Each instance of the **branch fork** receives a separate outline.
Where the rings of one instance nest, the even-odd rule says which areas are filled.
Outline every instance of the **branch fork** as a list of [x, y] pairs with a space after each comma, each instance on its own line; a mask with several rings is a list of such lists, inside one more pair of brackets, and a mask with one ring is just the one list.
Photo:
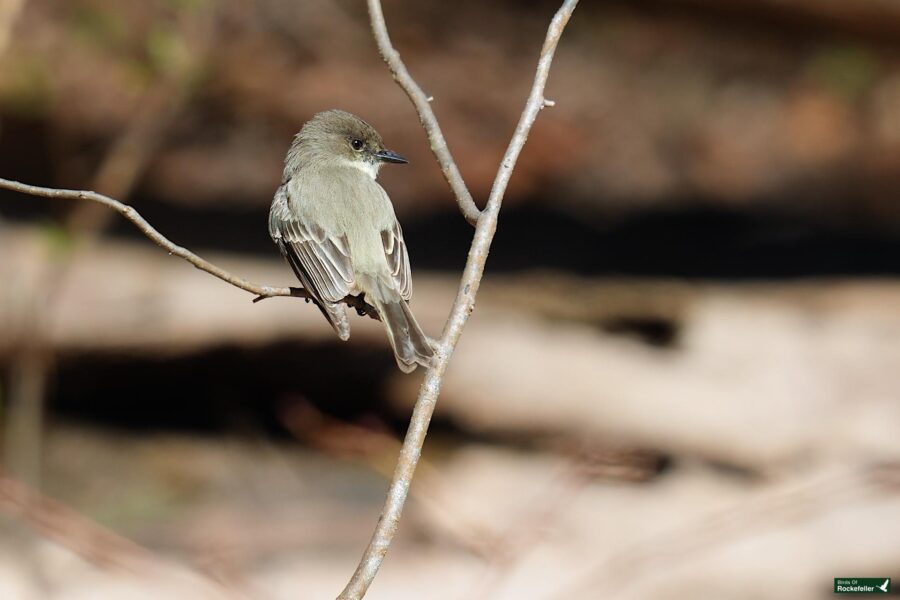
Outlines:
[[[353, 575], [337, 600], [361, 600], [373, 581], [396, 532], [447, 367], [463, 329], [472, 311], [496, 228], [503, 197], [521, 151], [537, 115], [543, 108], [555, 106], [555, 101], [546, 99], [543, 95], [557, 44], [579, 0], [565, 0], [550, 23], [540, 55], [532, 87], [519, 121], [498, 169], [485, 209], [479, 210], [455, 163], [431, 106], [432, 96], [426, 95], [410, 74], [390, 40], [380, 0], [367, 0], [372, 31], [380, 53], [395, 80], [414, 105], [436, 160], [455, 197], [464, 218], [476, 229], [457, 294], [440, 339], [435, 342], [436, 354], [434, 365], [426, 371], [381, 514], [372, 537]], [[255, 295], [253, 302], [279, 296], [311, 299], [304, 288], [261, 285], [234, 275], [165, 238], [132, 207], [113, 198], [91, 191], [58, 189], [35, 186], [0, 178], [0, 188], [40, 197], [90, 201], [104, 205], [119, 213], [159, 246], [196, 267], [232, 285]], [[377, 318], [377, 312], [360, 297], [349, 297], [343, 301], [360, 314]]]

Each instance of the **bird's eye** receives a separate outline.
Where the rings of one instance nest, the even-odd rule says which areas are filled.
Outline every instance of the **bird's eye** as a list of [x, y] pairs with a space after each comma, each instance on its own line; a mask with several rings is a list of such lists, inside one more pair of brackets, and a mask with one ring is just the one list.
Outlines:
[[362, 140], [354, 138], [350, 140], [350, 145], [353, 150], [358, 152], [362, 150], [364, 146], [364, 142]]

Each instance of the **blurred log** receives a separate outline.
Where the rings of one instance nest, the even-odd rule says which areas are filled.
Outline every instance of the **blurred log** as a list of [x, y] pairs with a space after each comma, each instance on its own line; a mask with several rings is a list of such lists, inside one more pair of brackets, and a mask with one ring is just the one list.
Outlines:
[[[254, 345], [296, 337], [312, 340], [336, 340], [332, 330], [314, 307], [297, 298], [275, 298], [254, 305], [252, 296], [213, 277], [200, 273], [182, 260], [171, 258], [145, 241], [131, 243], [105, 242], [79, 252], [78, 260], [72, 264], [68, 278], [53, 290], [58, 294], [46, 333], [48, 346], [55, 351], [103, 351], [122, 349], [149, 353], [194, 351], [226, 344]], [[37, 230], [6, 227], [0, 236], [0, 280], [8, 283], [0, 292], [0, 354], [12, 350], [20, 326], [15, 303], [17, 281], [26, 281], [28, 273], [38, 269], [38, 258], [48, 242], [46, 234]], [[441, 281], [436, 287], [418, 279], [414, 306], [429, 331], [436, 333], [452, 300], [452, 282]], [[208, 256], [235, 273], [290, 285], [293, 276], [274, 248], [270, 260]], [[381, 324], [366, 318], [352, 318], [352, 340], [386, 345]]]
[[[453, 369], [448, 373], [438, 411], [471, 430], [498, 432], [560, 432], [623, 442], [756, 470], [792, 468], [806, 460], [827, 461], [837, 457], [900, 458], [900, 407], [895, 400], [900, 384], [900, 287], [891, 282], [817, 284], [711, 287], [696, 290], [679, 322], [680, 334], [671, 347], [655, 347], [572, 323], [552, 322], [481, 308], [461, 344]], [[414, 381], [396, 379], [396, 394], [409, 403], [415, 388]]]
[[[642, 485], [561, 477], [573, 465], [559, 455], [458, 439], [450, 446], [432, 454], [455, 514], [502, 531], [504, 546], [496, 563], [487, 563], [446, 540], [444, 516], [420, 509], [402, 530], [378, 594], [395, 600], [421, 599], [423, 586], [447, 576], [447, 583], [428, 592], [428, 600], [475, 598], [502, 600], [610, 597], [696, 599], [699, 581], [711, 597], [735, 600], [757, 595], [760, 581], [782, 581], [786, 593], [773, 597], [817, 599], [836, 572], [889, 573], [900, 560], [898, 466], [855, 461], [831, 465], [806, 464], [802, 471], [761, 478], [682, 459], [665, 473]], [[352, 463], [324, 458], [289, 445], [242, 439], [177, 434], [144, 436], [62, 427], [48, 438], [48, 474], [61, 499], [91, 514], [108, 509], [110, 498], [157, 507], [149, 512], [127, 510], [114, 519], [146, 547], [193, 564], [225, 563], [247, 582], [250, 597], [327, 598], [358, 551], [361, 528], [370, 517], [370, 500], [382, 494], [383, 482]], [[97, 568], [75, 555], [39, 540], [55, 599], [81, 599], [86, 588], [101, 598], [203, 598], [202, 591], [166, 576], [147, 577], [141, 573]], [[0, 537], [0, 597], [21, 599], [29, 584], [26, 572], [10, 559], [21, 550], [9, 536]], [[121, 551], [112, 557], [122, 563], [128, 555]], [[200, 493], [177, 493], [186, 486]]]
[[[608, 438], [676, 454], [763, 470], [789, 466], [810, 457], [844, 456], [889, 457], [900, 454], [900, 407], [895, 402], [900, 373], [900, 285], [889, 281], [697, 285], [669, 281], [603, 282], [535, 274], [524, 276], [500, 276], [490, 279], [446, 381], [438, 411], [475, 430], [505, 433], [526, 431]], [[146, 245], [108, 242], [85, 254], [73, 267], [73, 276], [61, 289], [46, 337], [56, 352], [124, 350], [153, 355], [192, 352], [228, 345], [255, 346], [286, 340], [337, 341], [317, 310], [297, 299], [275, 299], [253, 305], [247, 295]], [[427, 332], [436, 333], [453, 295], [451, 278], [417, 273], [413, 305]], [[0, 280], [12, 282], [29, 271], [39, 239], [27, 231], [7, 231], [0, 242]], [[215, 261], [237, 273], [275, 283], [290, 280], [290, 273], [276, 255], [265, 261], [216, 256]], [[350, 345], [387, 345], [379, 323], [354, 317]], [[15, 312], [0, 293], [0, 352], [9, 352]], [[668, 324], [670, 339], [647, 341], [639, 329], [644, 321]], [[395, 395], [412, 399], [419, 378], [398, 376]], [[620, 322], [637, 324], [637, 332], [616, 327]]]
[[[528, 519], [535, 505], [558, 484], [551, 471], [560, 464], [547, 457], [476, 445], [458, 453], [442, 470], [474, 518], [492, 521], [509, 531], [511, 544], [526, 530], [544, 531], [543, 538], [521, 548], [519, 561], [501, 566], [491, 593], [454, 596], [506, 600], [521, 598], [560, 600], [572, 598], [689, 599], [704, 597], [735, 599], [757, 595], [761, 581], [780, 582], [786, 593], [763, 593], [772, 598], [820, 598], [837, 571], [889, 573], [900, 557], [900, 547], [894, 542], [900, 534], [900, 521], [893, 517], [900, 508], [896, 485], [898, 466], [855, 463], [805, 468], [788, 476], [763, 479], [735, 477], [733, 473], [692, 464], [682, 465], [650, 485], [627, 486], [587, 485], [550, 513], [548, 521]], [[417, 565], [426, 572], [435, 567], [426, 563]], [[876, 535], [855, 534], [877, 530]]]
[[[226, 344], [264, 344], [295, 337], [315, 341], [337, 340], [317, 310], [299, 298], [274, 298], [255, 305], [248, 294], [198, 271], [143, 241], [132, 243], [104, 240], [100, 245], [81, 251], [68, 279], [59, 286], [47, 336], [54, 351], [101, 351], [123, 349], [147, 353], [195, 351]], [[689, 286], [669, 281], [646, 283], [590, 283], [545, 274], [525, 277], [499, 277], [485, 283], [479, 306], [517, 313], [527, 312], [557, 319], [594, 323], [617, 318], [648, 316], [677, 320], [694, 293]], [[8, 352], [21, 332], [20, 307], [15, 299], [18, 286], [31, 285], [40, 268], [39, 256], [47, 252], [48, 232], [9, 226], [0, 233], [0, 279], [8, 284], [0, 290], [0, 352]], [[416, 272], [413, 306], [425, 330], [437, 336], [455, 292], [453, 278]], [[292, 284], [292, 275], [273, 247], [271, 259], [250, 259], [228, 254], [207, 256], [238, 275], [272, 283]], [[387, 346], [382, 326], [370, 319], [352, 317], [351, 341]], [[547, 290], [535, 295], [534, 289]]]

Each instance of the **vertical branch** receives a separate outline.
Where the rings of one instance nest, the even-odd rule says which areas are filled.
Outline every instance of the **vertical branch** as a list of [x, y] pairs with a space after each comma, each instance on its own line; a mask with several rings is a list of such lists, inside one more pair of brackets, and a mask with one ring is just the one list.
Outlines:
[[[15, 464], [27, 465], [26, 471], [12, 470], [24, 480], [36, 485], [40, 458], [46, 385], [55, 357], [45, 338], [55, 313], [59, 294], [84, 248], [94, 243], [111, 221], [111, 213], [96, 204], [86, 202], [75, 205], [67, 219], [66, 229], [77, 236], [78, 244], [63, 256], [42, 256], [40, 277], [20, 291], [25, 297], [23, 304], [29, 312], [23, 323], [18, 352], [11, 362], [9, 416], [6, 428], [7, 454]], [[128, 127], [112, 141], [93, 179], [93, 188], [114, 196], [129, 195], [139, 180], [147, 164], [160, 145], [169, 126], [189, 99], [195, 73], [206, 59], [211, 40], [211, 14], [207, 10], [196, 19], [201, 26], [192, 28], [198, 49], [195, 60], [167, 68], [142, 97]], [[14, 0], [0, 0], [0, 17], [7, 13], [12, 17]], [[0, 32], [6, 22], [0, 20]], [[0, 51], [4, 39], [0, 34]]]
[[55, 268], [49, 248], [45, 245], [35, 247], [35, 270], [23, 268], [16, 278], [5, 281], [12, 311], [4, 333], [12, 350], [5, 362], [5, 402], [0, 413], [3, 441], [2, 462], [11, 473], [32, 485], [40, 485], [43, 440], [44, 402], [48, 374], [54, 362], [53, 352], [44, 344], [48, 325], [45, 315], [52, 300], [37, 293], [50, 278]]
[[13, 35], [13, 31], [20, 15], [24, 4], [24, 0], [0, 0], [0, 57], [4, 54], [12, 39]]
[[[484, 212], [478, 210], [456, 167], [426, 96], [409, 74], [390, 42], [379, 0], [368, 0], [372, 28], [380, 51], [395, 79], [407, 93], [415, 106], [431, 143], [433, 151], [466, 219], [477, 227], [454, 303], [437, 346], [435, 365], [426, 372], [387, 495], [383, 511], [371, 540], [353, 576], [339, 598], [349, 600], [362, 598], [376, 575], [396, 531], [444, 376], [454, 349], [472, 310], [494, 234], [503, 197], [520, 153], [536, 118], [542, 107], [553, 105], [543, 95], [556, 47], [578, 0], [566, 0], [551, 21], [540, 56], [530, 94], [498, 171]], [[307, 297], [304, 290], [255, 284], [238, 277], [171, 242], [156, 230], [131, 207], [108, 196], [86, 191], [42, 188], [0, 178], [0, 188], [42, 197], [96, 202], [114, 210], [130, 221], [149, 238], [170, 253], [235, 286], [258, 295], [258, 299], [275, 296]]]
[[8, 470], [20, 479], [33, 485], [38, 485], [41, 478], [41, 471], [43, 444], [44, 400], [47, 382], [47, 373], [53, 360], [51, 354], [39, 344], [30, 344], [20, 349], [17, 356], [12, 358], [8, 372], [8, 404], [5, 408], [3, 462]]
[[409, 73], [398, 52], [392, 45], [387, 29], [380, 0], [369, 0], [368, 5], [372, 30], [381, 56], [388, 66], [394, 79], [407, 95], [414, 106], [429, 140], [433, 154], [456, 198], [462, 213], [468, 222], [474, 227], [477, 223], [480, 213], [469, 190], [465, 184], [449, 149], [430, 104], [432, 98], [426, 95]]
[[[5, 420], [16, 421], [3, 428], [4, 445], [2, 455], [5, 461], [11, 463], [19, 474], [28, 481], [36, 481], [38, 474], [40, 443], [40, 429], [44, 381], [41, 375], [42, 357], [37, 348], [28, 348], [8, 366], [8, 397], [6, 405], [0, 406], [0, 416]], [[4, 56], [10, 44], [24, 4], [24, 0], [0, 0], [0, 57]], [[30, 311], [23, 320], [29, 323], [35, 320], [33, 315]], [[30, 303], [21, 303], [24, 307]]]
[[15, 478], [0, 468], [0, 512], [15, 518], [28, 525], [36, 532], [66, 548], [83, 559], [104, 569], [117, 570], [150, 579], [162, 579], [171, 584], [178, 584], [178, 589], [185, 598], [245, 598], [243, 591], [213, 580], [207, 573], [181, 566], [121, 536]]
[[[563, 31], [577, 4], [577, 0], [566, 0], [551, 21], [540, 56], [532, 88], [520, 119], [497, 173], [485, 210], [477, 220], [476, 229], [458, 292], [438, 345], [434, 367], [428, 370], [418, 396], [382, 512], [371, 540], [353, 576], [341, 594], [338, 600], [357, 600], [363, 597], [376, 575], [396, 532], [415, 469], [418, 462], [445, 372], [462, 330], [471, 314], [497, 224], [497, 220], [505, 191], [529, 132], [540, 110], [552, 104], [544, 99], [543, 94], [556, 48]], [[407, 91], [419, 111], [420, 104], [403, 83], [411, 78], [399, 62], [399, 56], [390, 45], [379, 0], [368, 0], [369, 12], [379, 49], [396, 79]], [[427, 110], [424, 117], [420, 109], [420, 117], [430, 136], [440, 136], [440, 130], [427, 124], [434, 118], [426, 101], [424, 106]]]

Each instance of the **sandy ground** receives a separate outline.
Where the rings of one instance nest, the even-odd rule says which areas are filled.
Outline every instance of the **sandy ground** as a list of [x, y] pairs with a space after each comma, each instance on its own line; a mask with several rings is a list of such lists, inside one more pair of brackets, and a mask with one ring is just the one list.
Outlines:
[[[441, 456], [425, 464], [399, 535], [369, 598], [497, 599], [762, 597], [771, 598], [818, 598], [830, 593], [831, 578], [845, 574], [889, 576], [900, 563], [900, 500], [897, 464], [832, 465], [781, 476], [760, 476], [686, 459], [636, 480], [605, 476], [597, 461], [546, 450], [517, 450], [499, 445], [470, 444], [451, 446], [443, 439]], [[119, 553], [99, 564], [82, 559], [88, 534], [76, 528], [53, 541], [10, 523], [0, 545], [0, 598], [330, 598], [338, 592], [366, 541], [380, 505], [385, 480], [360, 462], [326, 456], [288, 444], [241, 440], [207, 440], [173, 435], [138, 439], [67, 427], [49, 436], [47, 483], [66, 504], [132, 538], [151, 553], [132, 560]]]

